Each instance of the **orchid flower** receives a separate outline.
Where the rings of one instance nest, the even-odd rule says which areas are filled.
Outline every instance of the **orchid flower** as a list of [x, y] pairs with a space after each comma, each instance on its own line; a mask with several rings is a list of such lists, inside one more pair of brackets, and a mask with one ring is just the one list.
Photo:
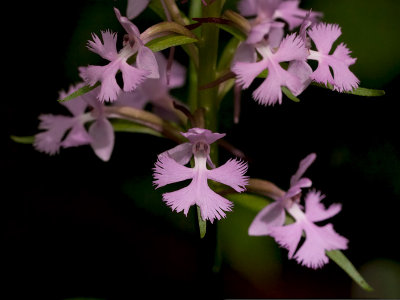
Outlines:
[[190, 140], [192, 154], [184, 153], [182, 156], [194, 155], [194, 168], [189, 168], [179, 163], [166, 152], [159, 155], [154, 170], [154, 183], [157, 188], [173, 183], [191, 179], [191, 183], [186, 187], [176, 191], [163, 194], [163, 201], [174, 210], [178, 212], [183, 211], [186, 216], [190, 207], [196, 204], [200, 209], [202, 220], [208, 220], [212, 223], [216, 219], [220, 219], [225, 217], [225, 211], [231, 211], [233, 203], [213, 191], [208, 185], [207, 180], [213, 180], [229, 186], [238, 192], [243, 192], [248, 181], [247, 176], [243, 176], [247, 170], [247, 164], [242, 161], [234, 159], [230, 159], [223, 165], [217, 168], [207, 169], [207, 160], [209, 162], [210, 144], [222, 136], [219, 134], [215, 134], [205, 129], [193, 128], [188, 133], [181, 133]]
[[[140, 39], [140, 33], [136, 26], [125, 17], [121, 16], [119, 10], [114, 8], [117, 18], [127, 32], [124, 46], [118, 53], [116, 48], [117, 34], [110, 31], [102, 31], [103, 44], [97, 34], [92, 34], [93, 40], [88, 42], [88, 49], [98, 54], [110, 62], [104, 66], [96, 66], [92, 65], [80, 68], [80, 76], [84, 79], [86, 83], [92, 86], [99, 82], [101, 83], [101, 88], [97, 98], [101, 101], [115, 101], [121, 91], [115, 77], [118, 71], [121, 71], [123, 82], [123, 91], [128, 92], [135, 90], [146, 78], [158, 78], [159, 76], [157, 63], [154, 54], [148, 47], [144, 46], [144, 42]], [[126, 61], [137, 53], [136, 62], [136, 66], [131, 65]]]
[[[45, 130], [35, 135], [34, 147], [39, 151], [53, 155], [59, 152], [60, 148], [66, 148], [90, 144], [97, 157], [107, 162], [110, 158], [114, 144], [114, 131], [111, 124], [106, 117], [104, 113], [103, 105], [96, 100], [96, 93], [98, 93], [98, 87], [92, 91], [73, 100], [60, 103], [68, 109], [72, 116], [46, 114], [39, 117], [40, 121], [39, 128]], [[60, 98], [64, 98], [68, 95], [82, 87], [83, 83], [71, 87], [68, 92], [60, 91]], [[87, 131], [85, 127], [86, 123], [91, 123]], [[87, 112], [90, 107], [91, 111]]]

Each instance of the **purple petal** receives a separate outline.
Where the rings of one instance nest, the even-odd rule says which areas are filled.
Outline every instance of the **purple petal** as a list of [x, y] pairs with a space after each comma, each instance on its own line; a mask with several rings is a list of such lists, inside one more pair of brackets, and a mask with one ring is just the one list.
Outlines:
[[311, 187], [312, 183], [310, 179], [306, 178], [300, 178], [295, 184], [291, 186], [284, 196], [285, 199], [289, 199], [295, 197], [295, 196], [300, 194], [302, 190], [300, 189], [304, 188]]
[[150, 0], [128, 0], [127, 6], [127, 10], [126, 14], [128, 19], [132, 19], [137, 17], [147, 6], [149, 4]]
[[138, 68], [144, 70], [148, 71], [148, 73], [147, 77], [150, 78], [155, 78], [155, 79], [160, 77], [158, 67], [157, 61], [155, 57], [153, 52], [148, 48], [144, 46], [140, 46], [138, 52], [136, 62]]
[[134, 91], [130, 92], [126, 92], [122, 91], [119, 95], [117, 99], [113, 104], [113, 105], [118, 106], [127, 106], [139, 109], [144, 109], [145, 105], [148, 103], [149, 99], [143, 93], [141, 88], [136, 88]]
[[[121, 15], [120, 11], [116, 8], [114, 6], [114, 11], [118, 20], [122, 26], [131, 38], [135, 40], [135, 42], [137, 42], [141, 43], [140, 36], [140, 32], [136, 26], [127, 18]], [[137, 0], [133, 0], [135, 1]]]
[[99, 101], [103, 102], [106, 101], [115, 101], [118, 97], [121, 90], [116, 81], [115, 76], [120, 66], [120, 61], [114, 61], [105, 66], [89, 66], [85, 68], [80, 68], [81, 75], [88, 84], [92, 86], [99, 81], [101, 82], [100, 90], [98, 96]]
[[172, 158], [168, 155], [162, 154], [158, 156], [158, 159], [155, 165], [153, 177], [154, 177], [154, 185], [158, 188], [166, 185], [171, 183], [178, 182], [192, 178], [193, 178], [194, 174], [193, 169], [185, 167], [177, 162]]
[[284, 23], [278, 22], [272, 22], [272, 26], [268, 35], [268, 43], [270, 47], [274, 48], [279, 47], [284, 35]]
[[62, 139], [68, 129], [72, 127], [75, 122], [74, 118], [63, 116], [53, 115], [47, 114], [49, 115], [40, 115], [39, 117], [40, 121], [39, 125], [39, 129], [43, 129], [46, 130], [35, 135], [34, 146], [36, 150], [52, 155], [58, 153], [60, 148]]
[[237, 62], [232, 66], [232, 70], [237, 76], [236, 80], [238, 84], [242, 86], [244, 89], [248, 88], [255, 78], [263, 71], [268, 67], [268, 61], [265, 59], [255, 63], [239, 62]]
[[91, 140], [92, 140], [85, 128], [84, 125], [78, 122], [73, 126], [71, 130], [63, 141], [62, 140], [61, 146], [65, 148], [73, 147], [90, 144]]
[[203, 220], [208, 220], [212, 223], [216, 219], [220, 220], [226, 216], [224, 211], [231, 211], [231, 207], [233, 206], [232, 202], [222, 197], [211, 190], [205, 181], [199, 181], [193, 180], [189, 186], [173, 192], [163, 194], [163, 201], [174, 210], [178, 212], [183, 211], [186, 216], [191, 205], [197, 204], [200, 208], [201, 214]]
[[305, 198], [305, 214], [308, 220], [313, 222], [317, 222], [325, 220], [335, 215], [340, 212], [341, 208], [341, 204], [336, 203], [331, 205], [327, 209], [320, 201], [325, 197], [320, 192], [310, 191]]
[[[349, 51], [342, 43], [335, 51], [333, 55], [326, 55], [315, 52], [310, 55], [310, 59], [314, 59], [318, 60], [318, 66], [316, 70], [310, 76], [314, 81], [326, 84], [329, 83], [333, 85], [335, 90], [341, 91], [350, 91], [358, 87], [359, 79], [349, 70], [348, 66], [356, 61], [348, 55]], [[331, 67], [333, 71], [333, 77], [330, 71], [329, 67]]]
[[349, 70], [348, 66], [355, 63], [356, 59], [349, 56], [350, 51], [344, 44], [340, 44], [332, 55], [333, 57], [337, 58], [337, 62], [330, 64], [332, 68], [334, 75], [334, 89], [340, 92], [347, 91], [351, 91], [358, 87], [360, 80]]
[[232, 66], [237, 62], [243, 62], [252, 63], [256, 62], [257, 56], [257, 54], [254, 46], [243, 42], [241, 43], [240, 43], [236, 50], [235, 54], [232, 60]]
[[125, 92], [129, 92], [134, 90], [148, 77], [149, 73], [149, 71], [140, 69], [141, 68], [136, 68], [128, 64], [125, 61], [121, 63], [120, 68], [121, 71], [124, 84], [123, 89]]
[[266, 21], [256, 25], [257, 26], [252, 27], [250, 31], [246, 40], [246, 43], [249, 44], [254, 44], [259, 42], [263, 40], [265, 35], [269, 33], [271, 27], [271, 23], [270, 21]]
[[300, 79], [295, 76], [282, 68], [280, 65], [272, 61], [268, 70], [268, 76], [264, 81], [253, 93], [253, 98], [261, 104], [264, 105], [273, 105], [278, 101], [281, 105], [282, 99], [282, 95], [281, 86], [285, 86], [295, 93], [301, 88], [301, 84]]
[[109, 161], [114, 145], [114, 131], [112, 126], [110, 122], [105, 118], [100, 118], [93, 123], [90, 127], [88, 132], [92, 139], [91, 145], [95, 153], [98, 157], [104, 161]]
[[312, 68], [304, 61], [300, 61], [296, 60], [291, 62], [290, 61], [289, 66], [287, 71], [292, 74], [297, 76], [300, 80], [301, 84], [301, 86], [293, 95], [297, 96], [303, 92], [309, 85], [312, 82], [311, 75], [313, 72]]
[[294, 33], [286, 36], [282, 41], [277, 52], [274, 54], [273, 59], [276, 62], [290, 61], [294, 60], [305, 61], [309, 54], [309, 53], [305, 46], [303, 39], [299, 36]]
[[167, 60], [161, 52], [155, 52], [154, 55], [156, 59], [160, 76], [159, 80], [163, 86], [169, 89], [176, 88], [183, 86], [185, 82], [186, 78], [186, 68], [176, 61], [172, 61], [172, 63], [169, 75], [169, 85], [167, 85], [167, 77], [166, 73], [167, 67]]
[[95, 53], [96, 53], [105, 59], [111, 61], [115, 60], [118, 56], [118, 53], [116, 47], [117, 38], [117, 34], [107, 30], [108, 31], [102, 31], [102, 38], [104, 43], [102, 43], [100, 39], [96, 34], [92, 34], [92, 37], [93, 41], [88, 41], [88, 46], [89, 50]]
[[186, 165], [190, 160], [193, 154], [192, 153], [192, 144], [190, 143], [183, 143], [159, 155], [167, 154], [178, 163], [182, 165]]
[[186, 216], [189, 211], [190, 206], [194, 205], [196, 202], [196, 200], [193, 194], [195, 192], [195, 188], [191, 183], [191, 185], [176, 191], [168, 193], [164, 193], [163, 196], [163, 201], [174, 211], [179, 212], [183, 211]]
[[275, 13], [273, 18], [280, 18], [284, 20], [288, 23], [290, 31], [301, 24], [308, 13], [310, 13], [309, 18], [315, 22], [318, 18], [322, 17], [322, 13], [316, 12], [311, 12], [311, 13], [307, 10], [302, 9], [298, 7], [300, 2], [299, 0], [293, 0], [289, 1], [282, 1]]
[[248, 183], [248, 176], [244, 176], [247, 170], [248, 166], [245, 162], [239, 160], [235, 160], [229, 159], [226, 163], [219, 167], [211, 170], [207, 170], [207, 175], [208, 179], [210, 179], [232, 187], [235, 191], [239, 192], [243, 192], [245, 189], [245, 187]]
[[341, 29], [337, 24], [333, 24], [319, 23], [308, 30], [308, 34], [315, 44], [319, 52], [323, 54], [329, 54], [333, 44], [336, 40], [341, 34]]
[[66, 107], [71, 112], [73, 116], [79, 116], [83, 114], [88, 106], [87, 102], [82, 99], [84, 98], [80, 97], [78, 97], [72, 101], [61, 102], [62, 105]]
[[298, 169], [295, 174], [291, 177], [290, 184], [292, 186], [296, 184], [316, 158], [316, 154], [314, 153], [312, 153], [310, 154], [300, 161]]
[[[78, 97], [72, 101], [61, 102], [61, 104], [67, 108], [72, 114], [73, 116], [77, 116], [82, 115], [85, 111], [87, 107], [87, 103], [84, 100], [82, 96]], [[62, 91], [59, 92], [59, 98], [62, 99], [70, 95], [85, 85], [81, 82], [74, 86], [70, 86], [68, 92]]]
[[248, 230], [248, 234], [252, 236], [256, 236], [269, 235], [271, 232], [272, 228], [279, 226], [283, 226], [285, 219], [285, 211], [283, 207], [280, 202], [276, 201], [268, 205], [261, 210], [256, 216], [252, 222]]
[[348, 240], [335, 232], [331, 223], [323, 227], [319, 227], [310, 222], [302, 222], [303, 224], [306, 235], [306, 239], [304, 243], [296, 253], [295, 258], [301, 264], [311, 268], [316, 269], [322, 266], [328, 262], [328, 258], [326, 255], [326, 251], [335, 250], [342, 250], [347, 249]]
[[185, 133], [180, 133], [185, 137], [193, 144], [200, 141], [206, 142], [207, 144], [211, 144], [217, 140], [225, 136], [225, 134], [215, 133], [207, 129], [197, 128], [191, 128]]
[[326, 85], [329, 83], [330, 84], [334, 85], [335, 82], [333, 77], [330, 71], [328, 62], [325, 60], [319, 60], [318, 65], [318, 66], [314, 72], [310, 75], [310, 78], [316, 82], [322, 83]]
[[296, 222], [289, 225], [279, 227], [275, 227], [271, 228], [271, 232], [270, 234], [276, 241], [280, 245], [285, 248], [289, 250], [288, 257], [292, 258], [296, 250], [301, 238], [303, 230], [301, 222]]
[[257, 15], [258, 9], [257, 4], [257, 0], [240, 0], [238, 4], [238, 9], [241, 15], [247, 17]]

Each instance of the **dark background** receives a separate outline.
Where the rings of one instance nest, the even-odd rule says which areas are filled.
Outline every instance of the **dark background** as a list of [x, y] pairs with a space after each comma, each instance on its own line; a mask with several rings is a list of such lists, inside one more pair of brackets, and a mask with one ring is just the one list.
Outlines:
[[[37, 133], [38, 114], [63, 112], [56, 100], [59, 92], [78, 80], [76, 67], [97, 62], [97, 57], [84, 47], [91, 34], [108, 28], [123, 33], [111, 10], [114, 5], [124, 11], [124, 1], [86, 1], [10, 3], [3, 11], [13, 17], [4, 26], [5, 37], [3, 43], [6, 80], [3, 84], [3, 114], [2, 139], [4, 145], [0, 165], [3, 175], [1, 220], [3, 224], [1, 270], [5, 276], [2, 299], [62, 299], [78, 297], [92, 297], [104, 299], [134, 299], [142, 293], [149, 297], [223, 298], [340, 298], [365, 297], [391, 298], [400, 297], [400, 248], [397, 242], [400, 189], [399, 97], [396, 92], [400, 83], [398, 46], [400, 22], [392, 17], [400, 10], [397, 1], [363, 2], [335, 1], [335, 5], [313, 1], [302, 1], [303, 7], [325, 12], [325, 21], [339, 23], [344, 33], [340, 40], [348, 44], [358, 61], [352, 69], [361, 80], [361, 86], [386, 90], [385, 97], [368, 98], [336, 93], [311, 86], [300, 96], [301, 102], [296, 104], [284, 97], [282, 106], [262, 107], [251, 100], [251, 90], [243, 92], [241, 124], [232, 126], [232, 105], [228, 97], [222, 104], [220, 132], [227, 132], [227, 140], [241, 149], [251, 158], [248, 175], [273, 181], [285, 190], [300, 160], [311, 152], [317, 153], [317, 160], [307, 173], [317, 188], [327, 195], [327, 202], [343, 203], [343, 211], [332, 220], [337, 231], [350, 240], [346, 255], [376, 289], [375, 293], [364, 294], [338, 266], [331, 262], [321, 270], [310, 270], [286, 259], [287, 251], [280, 249], [268, 238], [256, 238], [266, 249], [252, 249], [250, 238], [242, 239], [241, 230], [246, 231], [253, 215], [238, 206], [222, 223], [222, 239], [229, 244], [229, 254], [225, 248], [221, 272], [214, 276], [210, 270], [213, 252], [208, 249], [214, 245], [215, 226], [210, 228], [204, 240], [199, 240], [193, 212], [186, 218], [181, 214], [172, 213], [161, 201], [161, 192], [153, 192], [151, 188], [151, 170], [158, 154], [173, 146], [172, 142], [140, 134], [117, 133], [115, 147], [110, 161], [106, 163], [99, 160], [89, 147], [62, 149], [60, 154], [52, 157], [35, 151], [32, 146], [15, 143], [8, 136], [28, 136]], [[140, 17], [137, 24], [146, 24], [155, 15], [150, 14]], [[221, 162], [231, 155], [221, 150]], [[184, 64], [186, 57], [178, 57]]]

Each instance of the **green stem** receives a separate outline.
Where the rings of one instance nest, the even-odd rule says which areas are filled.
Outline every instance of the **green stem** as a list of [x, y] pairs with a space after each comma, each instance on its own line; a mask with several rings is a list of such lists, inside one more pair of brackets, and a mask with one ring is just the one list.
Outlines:
[[[198, 80], [198, 87], [202, 86], [215, 80], [217, 75], [217, 65], [218, 49], [219, 31], [218, 27], [213, 24], [202, 24], [201, 37], [199, 44], [199, 57]], [[217, 120], [218, 104], [217, 100], [218, 92], [218, 87], [198, 91], [198, 106], [204, 108], [205, 112], [205, 128], [215, 132], [218, 128]], [[215, 0], [213, 3], [202, 8], [202, 18], [211, 17], [219, 17], [225, 0]], [[210, 156], [216, 165], [218, 157], [216, 144], [211, 145], [211, 151]]]
[[[198, 85], [197, 81], [198, 75], [197, 73], [198, 69], [198, 60], [197, 63], [190, 59], [189, 70], [189, 81], [188, 98], [188, 102], [190, 109], [192, 113], [196, 110], [198, 106], [197, 97], [197, 89]], [[197, 17], [201, 17], [201, 10], [202, 4], [200, 0], [190, 0], [189, 15], [190, 19]], [[200, 36], [200, 28], [198, 28], [192, 32], [199, 36]]]

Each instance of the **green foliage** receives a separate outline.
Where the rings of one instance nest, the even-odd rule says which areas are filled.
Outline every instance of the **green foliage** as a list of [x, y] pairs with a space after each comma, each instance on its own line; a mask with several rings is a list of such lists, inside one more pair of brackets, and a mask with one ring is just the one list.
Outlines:
[[148, 134], [159, 137], [163, 137], [162, 134], [148, 127], [126, 120], [118, 119], [114, 119], [116, 120], [111, 120], [111, 123], [114, 129], [114, 131], [119, 132], [126, 132], [137, 133]]
[[78, 97], [91, 91], [100, 85], [100, 82], [97, 82], [95, 85], [91, 86], [87, 85], [82, 87], [64, 98], [57, 101], [61, 102], [65, 102], [73, 99]]
[[169, 34], [169, 35], [158, 38], [155, 39], [147, 43], [146, 46], [150, 48], [153, 52], [156, 52], [164, 50], [171, 47], [176, 46], [183, 45], [195, 42], [198, 42], [195, 38], [177, 34]]
[[[356, 95], [360, 96], [371, 97], [381, 96], [385, 95], [385, 90], [369, 89], [361, 87], [358, 87], [358, 88], [352, 91], [344, 91], [343, 93]], [[332, 85], [328, 83], [327, 85], [319, 83], [313, 82], [312, 81], [312, 85], [328, 89], [334, 91], [334, 89]]]
[[200, 233], [200, 238], [204, 238], [206, 233], [206, 221], [202, 219], [200, 209], [200, 207], [196, 205], [197, 209], [197, 213], [199, 229]]
[[22, 144], [33, 144], [35, 137], [33, 136], [17, 136], [11, 135], [10, 138], [15, 142]]
[[374, 290], [373, 289], [364, 279], [361, 275], [355, 268], [353, 265], [340, 250], [333, 250], [331, 251], [326, 252], [327, 256], [332, 260], [348, 274], [359, 286], [365, 290], [370, 291]]
[[284, 86], [282, 86], [281, 89], [284, 94], [291, 100], [295, 102], [300, 102], [300, 99], [293, 95], [291, 91], [288, 88]]

